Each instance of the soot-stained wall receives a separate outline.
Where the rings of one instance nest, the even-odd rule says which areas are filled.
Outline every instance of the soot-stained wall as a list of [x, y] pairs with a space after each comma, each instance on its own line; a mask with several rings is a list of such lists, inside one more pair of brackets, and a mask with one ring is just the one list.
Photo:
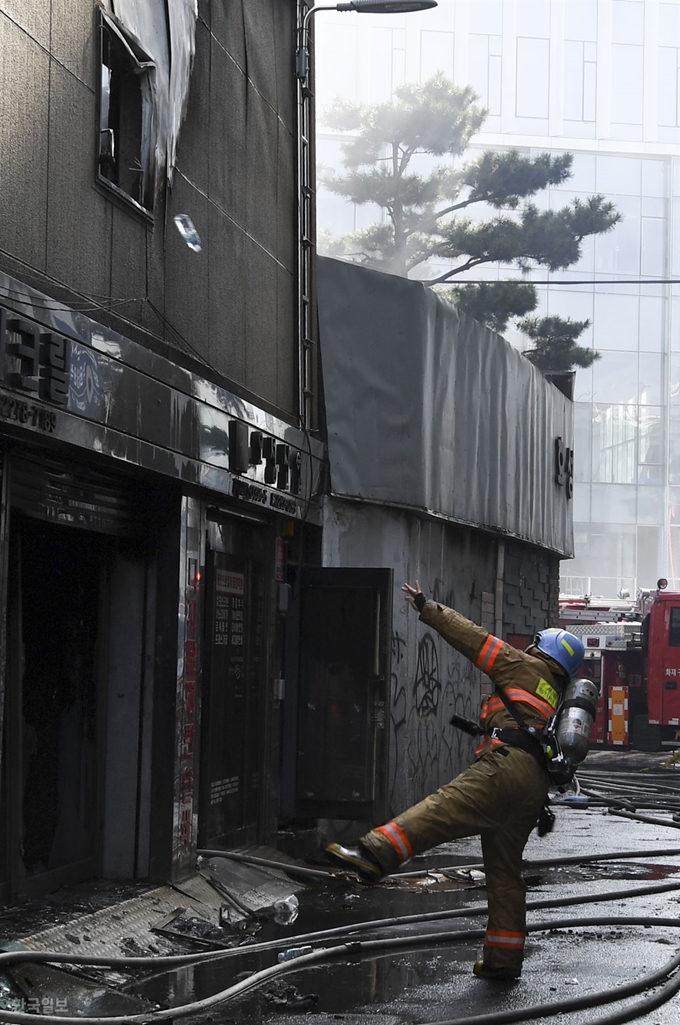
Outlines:
[[530, 634], [551, 624], [555, 610], [559, 562], [555, 555], [542, 549], [497, 539], [484, 532], [390, 508], [332, 498], [326, 501], [324, 513], [323, 566], [393, 568], [394, 581], [389, 722], [390, 738], [388, 801], [389, 815], [397, 814], [458, 774], [470, 763], [475, 745], [470, 737], [449, 726], [453, 711], [474, 718], [478, 715], [482, 693], [491, 683], [469, 662], [420, 621], [416, 613], [406, 604], [400, 585], [418, 579], [424, 592], [496, 633], [496, 601], [499, 542], [503, 547], [505, 561], [504, 582], [498, 593], [502, 602], [502, 637]]
[[[0, 224], [0, 269], [165, 354], [168, 347], [205, 362], [232, 387], [291, 417], [296, 413], [295, 267], [296, 251], [295, 176], [295, 0], [199, 0], [195, 32], [195, 51], [185, 118], [180, 128], [172, 186], [167, 188], [164, 173], [151, 220], [95, 182], [99, 64], [98, 7], [94, 0], [0, 0]], [[191, 252], [172, 223], [176, 213], [188, 213], [202, 238], [201, 253]]]

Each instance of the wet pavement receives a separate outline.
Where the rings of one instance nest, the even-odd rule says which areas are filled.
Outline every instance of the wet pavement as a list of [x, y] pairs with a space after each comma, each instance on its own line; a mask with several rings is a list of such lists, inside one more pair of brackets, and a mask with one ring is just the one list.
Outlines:
[[[574, 918], [584, 924], [529, 935], [524, 972], [518, 983], [499, 985], [474, 979], [470, 967], [481, 951], [481, 938], [447, 938], [406, 949], [371, 951], [303, 968], [295, 965], [276, 981], [192, 1019], [220, 1023], [258, 1022], [285, 1025], [329, 1025], [340, 1020], [348, 1025], [376, 1025], [401, 1025], [455, 1020], [491, 1012], [507, 1012], [619, 986], [663, 965], [680, 946], [680, 855], [526, 870], [529, 901], [610, 894], [606, 901], [529, 912], [529, 924]], [[467, 910], [465, 917], [408, 926], [408, 934], [482, 931], [486, 916], [471, 913], [486, 901], [483, 887], [435, 879], [371, 886], [353, 882], [335, 882], [299, 893], [300, 914], [292, 928], [268, 926], [258, 934], [257, 941], [286, 935], [295, 948], [297, 936], [359, 922], [454, 909]], [[533, 833], [525, 855], [530, 860], [631, 850], [680, 849], [679, 830], [613, 818], [604, 811], [558, 808], [555, 832], [541, 840]], [[159, 977], [129, 988], [137, 995], [165, 1005], [188, 1002], [226, 988], [248, 974], [278, 963], [276, 950], [256, 954], [245, 951], [236, 957]], [[427, 857], [410, 862], [409, 868], [439, 868], [481, 859], [479, 841], [471, 840], [441, 847]], [[667, 1025], [680, 1022], [680, 997], [641, 1020]], [[621, 1004], [562, 1015], [560, 1022], [591, 1023]], [[588, 925], [587, 920], [596, 917], [647, 917], [654, 925]], [[664, 881], [676, 884], [679, 889], [627, 898], [630, 887], [651, 886]], [[405, 930], [392, 927], [360, 934], [362, 939], [403, 935]], [[677, 930], [655, 923], [665, 917], [678, 922]], [[314, 949], [329, 941], [311, 942]], [[537, 1021], [556, 1020], [545, 1015]]]
[[[282, 941], [277, 948], [261, 950], [244, 946], [187, 968], [121, 975], [117, 991], [138, 1002], [132, 1007], [176, 1007], [207, 998], [279, 963], [278, 953], [296, 947], [318, 949], [341, 943], [342, 936], [310, 938], [310, 933], [374, 922], [372, 927], [344, 938], [361, 941], [361, 949], [342, 948], [332, 959], [288, 962], [285, 973], [262, 979], [258, 988], [196, 1012], [183, 1020], [197, 1022], [297, 1025], [418, 1025], [456, 1021], [494, 1012], [500, 1021], [558, 1021], [564, 1025], [586, 1025], [611, 1014], [621, 1002], [551, 1016], [550, 1006], [586, 993], [615, 989], [664, 965], [680, 948], [680, 832], [667, 814], [667, 826], [616, 817], [605, 809], [557, 806], [555, 831], [541, 839], [534, 832], [525, 851], [529, 933], [523, 978], [508, 985], [475, 980], [470, 967], [480, 954], [485, 918], [485, 892], [478, 866], [466, 874], [459, 869], [481, 862], [481, 847], [477, 838], [442, 846], [407, 865], [409, 871], [428, 870], [428, 875], [389, 879], [378, 885], [365, 885], [349, 876], [292, 887], [297, 893], [300, 914], [287, 926], [266, 917], [243, 939], [248, 943]], [[680, 996], [638, 1019], [648, 1025], [676, 1025], [680, 1020]], [[599, 862], [545, 865], [543, 861], [633, 851], [642, 855]], [[594, 757], [587, 768], [617, 777], [619, 760]], [[446, 911], [457, 916], [400, 925], [384, 923], [399, 916], [426, 916]], [[83, 899], [83, 907], [94, 908], [99, 902], [96, 892]], [[646, 762], [623, 760], [624, 770], [644, 768]], [[680, 788], [680, 771], [669, 771], [668, 782]], [[526, 1008], [544, 1004], [539, 1016], [529, 1018]], [[566, 898], [578, 898], [578, 904], [557, 906]], [[640, 888], [647, 892], [633, 897], [629, 891]], [[623, 1002], [636, 1005], [644, 994]], [[624, 920], [632, 917], [644, 920], [636, 925]], [[545, 902], [546, 907], [531, 909], [534, 902]]]

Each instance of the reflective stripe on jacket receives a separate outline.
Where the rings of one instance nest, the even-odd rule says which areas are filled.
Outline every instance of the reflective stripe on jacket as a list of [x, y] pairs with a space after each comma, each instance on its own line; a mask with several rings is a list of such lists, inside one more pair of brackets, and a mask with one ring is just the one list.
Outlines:
[[[564, 681], [560, 674], [540, 652], [529, 654], [513, 647], [452, 609], [428, 599], [422, 610], [420, 619], [436, 631], [450, 644], [490, 677], [495, 686], [494, 692], [482, 701], [480, 720], [485, 729], [504, 728], [516, 728], [517, 724], [497, 692], [502, 688], [528, 726], [543, 727], [556, 711]], [[500, 742], [492, 742], [487, 736], [475, 753], [480, 754], [490, 746], [497, 746]]]

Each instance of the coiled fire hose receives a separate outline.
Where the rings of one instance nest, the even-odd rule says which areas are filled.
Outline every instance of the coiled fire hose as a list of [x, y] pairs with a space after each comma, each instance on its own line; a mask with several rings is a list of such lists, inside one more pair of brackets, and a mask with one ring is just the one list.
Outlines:
[[[484, 938], [484, 929], [467, 929], [417, 933], [380, 939], [349, 939], [334, 946], [321, 948], [254, 973], [210, 996], [184, 1005], [136, 1014], [93, 1017], [87, 1016], [49, 1015], [54, 1025], [77, 1025], [84, 1022], [94, 1025], [143, 1025], [202, 1013], [217, 1005], [233, 1000], [281, 975], [326, 961], [369, 955], [386, 951]], [[489, 1025], [549, 1016], [615, 1001], [644, 991], [663, 979], [673, 977], [664, 991], [668, 1000], [680, 987], [680, 975], [672, 976], [680, 964], [680, 950], [676, 955], [660, 969], [631, 983], [598, 993], [490, 1016], [486, 1015], [457, 1020], [455, 1025]], [[114, 967], [180, 967], [234, 955], [255, 953], [271, 944], [254, 944], [241, 949], [156, 957], [120, 957], [116, 958], [21, 950], [0, 953], [0, 971], [11, 964], [40, 963], [86, 965], [102, 965]], [[591, 918], [566, 918], [528, 924], [528, 933], [566, 928], [581, 928], [593, 926], [635, 926], [680, 928], [678, 918], [599, 916]], [[571, 905], [609, 900], [680, 889], [680, 883], [661, 883], [650, 886], [555, 900], [530, 902], [527, 909], [535, 910], [538, 905]], [[486, 904], [477, 907], [417, 916], [409, 916], [344, 927], [345, 934], [367, 926], [376, 929], [436, 920], [445, 917], [473, 917], [487, 914]], [[3, 1009], [0, 1013], [1, 1020], [19, 1025], [35, 1025], [35, 1014]], [[326, 939], [329, 933], [337, 934], [340, 930], [328, 930], [322, 933], [294, 937], [295, 942]], [[631, 1012], [630, 1007], [623, 1010], [629, 1017], [599, 1018], [598, 1023], [630, 1020], [644, 1011]], [[643, 1005], [650, 1010], [648, 1001]], [[437, 1025], [454, 1025], [441, 1022]]]
[[[54, 1025], [140, 1025], [200, 1014], [217, 1005], [233, 1000], [281, 975], [326, 961], [369, 955], [389, 950], [481, 939], [484, 930], [446, 930], [358, 940], [356, 934], [455, 918], [468, 918], [487, 914], [487, 905], [373, 921], [232, 949], [209, 951], [193, 954], [146, 957], [89, 957], [52, 952], [21, 950], [0, 953], [0, 971], [11, 964], [42, 963], [137, 968], [177, 968], [289, 946], [291, 942], [308, 944], [347, 938], [335, 945], [314, 950], [256, 972], [210, 996], [184, 1005], [136, 1014], [90, 1017], [85, 1015], [71, 1016], [49, 1014]], [[598, 1025], [614, 1025], [647, 1013], [673, 996], [680, 988], [680, 949], [663, 967], [630, 983], [600, 992], [520, 1009], [457, 1019], [436, 1025], [501, 1025], [580, 1010], [625, 999], [668, 980], [656, 993], [597, 1020]], [[680, 928], [678, 918], [600, 916], [592, 918], [559, 919], [528, 924], [527, 932], [595, 926], [632, 926]], [[618, 900], [680, 889], [680, 883], [666, 882], [597, 894], [528, 902], [526, 910]], [[526, 863], [534, 867], [597, 861], [679, 855], [680, 849], [672, 848], [542, 860]], [[198, 853], [205, 857], [227, 857], [249, 863], [269, 866], [307, 878], [327, 878], [337, 873], [286, 865], [229, 852], [205, 850]], [[0, 1008], [0, 1020], [18, 1025], [35, 1025], [36, 1014]]]

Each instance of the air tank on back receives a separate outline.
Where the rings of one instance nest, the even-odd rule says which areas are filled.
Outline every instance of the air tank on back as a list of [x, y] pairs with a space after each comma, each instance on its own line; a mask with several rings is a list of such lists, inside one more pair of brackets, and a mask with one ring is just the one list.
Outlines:
[[590, 679], [580, 678], [570, 681], [565, 690], [555, 726], [555, 733], [562, 755], [567, 763], [572, 766], [578, 765], [585, 759], [589, 749], [590, 740], [596, 714], [596, 708], [600, 693], [599, 685]]

